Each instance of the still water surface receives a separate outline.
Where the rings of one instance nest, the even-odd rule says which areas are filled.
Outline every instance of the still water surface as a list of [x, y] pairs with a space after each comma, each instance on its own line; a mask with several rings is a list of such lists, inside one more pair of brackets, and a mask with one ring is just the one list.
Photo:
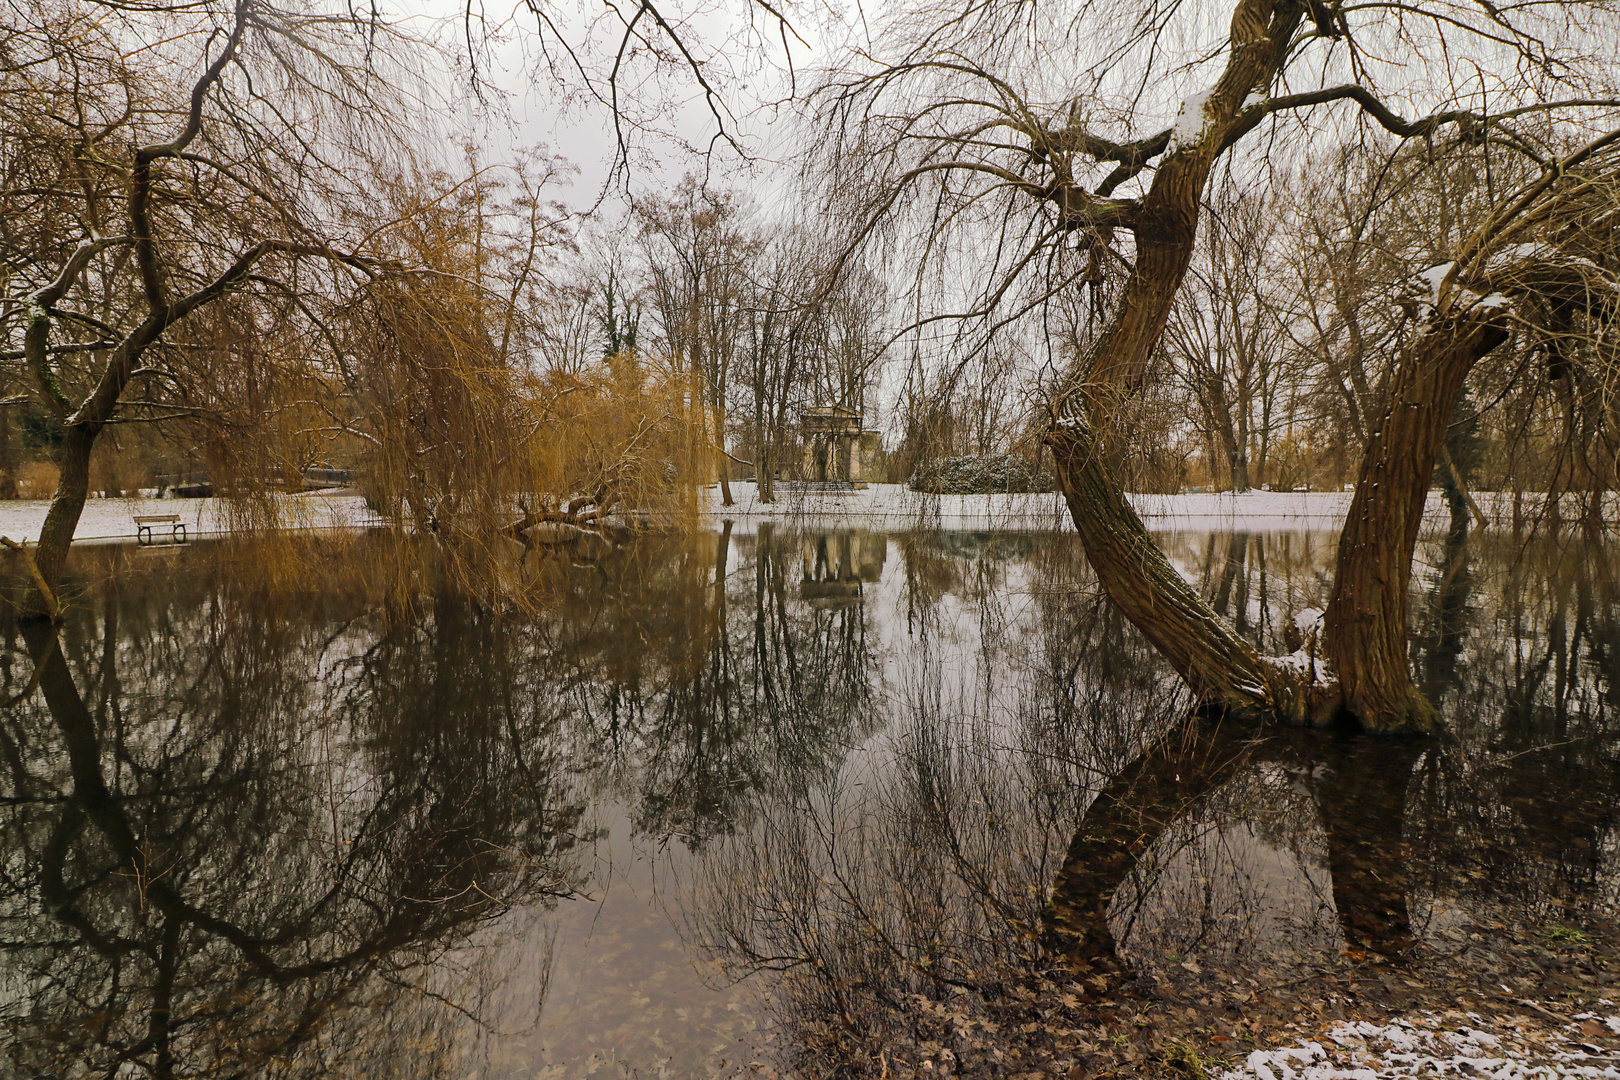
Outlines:
[[[1175, 978], [1268, 980], [1340, 955], [1440, 956], [1486, 924], [1532, 933], [1608, 925], [1620, 894], [1620, 601], [1613, 548], [1493, 535], [1426, 542], [1414, 591], [1414, 662], [1451, 723], [1446, 740], [1385, 742], [1188, 723], [1185, 694], [1138, 636], [1101, 600], [1072, 534], [727, 530], [528, 560], [514, 575], [527, 603], [471, 603], [422, 572], [402, 603], [396, 552], [382, 540], [314, 550], [316, 566], [277, 583], [248, 547], [86, 552], [76, 565], [74, 610], [58, 636], [6, 621], [0, 736], [0, 1029], [7, 1075], [382, 1075], [436, 1076], [715, 1075], [762, 1063], [808, 1073], [952, 995], [1005, 993], [1011, 971], [1063, 957], [1098, 974], [1098, 993], [1149, 992]], [[1320, 534], [1163, 534], [1179, 568], [1261, 648], [1280, 653], [1294, 613], [1325, 603], [1333, 540]]]

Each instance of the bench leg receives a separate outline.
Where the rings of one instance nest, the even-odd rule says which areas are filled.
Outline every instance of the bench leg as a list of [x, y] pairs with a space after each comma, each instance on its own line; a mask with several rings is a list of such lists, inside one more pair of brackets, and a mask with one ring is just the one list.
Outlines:
[[151, 531], [151, 527], [147, 525], [139, 525], [137, 529], [137, 540], [138, 546], [149, 546], [153, 541]]
[[176, 523], [173, 529], [173, 536], [175, 544], [183, 544], [187, 543], [187, 539], [186, 526], [182, 523]]

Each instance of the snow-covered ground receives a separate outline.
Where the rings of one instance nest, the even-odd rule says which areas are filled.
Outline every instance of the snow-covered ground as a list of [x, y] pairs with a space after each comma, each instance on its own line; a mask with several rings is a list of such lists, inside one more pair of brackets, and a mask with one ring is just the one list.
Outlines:
[[[141, 499], [88, 499], [75, 534], [76, 541], [126, 542], [136, 539], [134, 515], [178, 514], [191, 539], [236, 531], [237, 525], [225, 499]], [[311, 494], [276, 498], [278, 518], [289, 528], [316, 530], [362, 526], [374, 520], [360, 496]], [[18, 541], [36, 541], [49, 505], [46, 500], [0, 501], [0, 535]], [[166, 527], [159, 525], [156, 529], [158, 541], [167, 539]]]
[[1620, 1080], [1620, 1053], [1594, 1044], [1589, 1030], [1620, 1036], [1620, 1017], [1580, 1014], [1565, 1031], [1530, 1033], [1513, 1024], [1489, 1023], [1477, 1014], [1427, 1015], [1380, 1025], [1364, 1021], [1337, 1023], [1319, 1040], [1301, 1040], [1293, 1046], [1254, 1050], [1238, 1068], [1222, 1073], [1220, 1080], [1404, 1080], [1408, 1078], [1487, 1077], [1497, 1080], [1554, 1080], [1558, 1078], [1596, 1078]]
[[[947, 529], [1072, 529], [1067, 509], [1058, 493], [997, 495], [931, 495], [912, 491], [902, 485], [876, 484], [863, 491], [834, 494], [808, 494], [786, 489], [771, 503], [760, 503], [754, 482], [732, 483], [735, 507], [723, 508], [718, 487], [704, 489], [704, 509], [716, 519], [731, 518], [741, 523], [759, 519], [814, 520], [817, 524], [896, 529], [923, 527]], [[1349, 492], [1252, 492], [1241, 494], [1130, 495], [1131, 503], [1151, 530], [1160, 531], [1242, 530], [1259, 532], [1281, 530], [1338, 530], [1352, 498]], [[1426, 513], [1432, 527], [1443, 527], [1449, 516], [1439, 491], [1431, 493]]]
[[[1073, 529], [1067, 509], [1058, 493], [997, 495], [936, 495], [914, 492], [902, 485], [878, 484], [865, 490], [836, 494], [811, 494], [783, 489], [775, 502], [761, 503], [754, 482], [732, 483], [735, 506], [723, 507], [718, 486], [702, 490], [701, 507], [714, 522], [731, 519], [742, 532], [766, 521], [813, 522], [819, 527], [849, 527], [873, 529], [1020, 530]], [[1254, 492], [1240, 494], [1130, 495], [1131, 502], [1151, 531], [1338, 531], [1352, 497], [1348, 492]], [[236, 532], [226, 501], [217, 499], [89, 499], [75, 536], [78, 541], [127, 542], [135, 538], [134, 514], [178, 513], [192, 538]], [[377, 523], [358, 495], [315, 494], [277, 497], [279, 515], [289, 527], [303, 529], [353, 528]], [[36, 540], [48, 507], [47, 501], [0, 501], [0, 534], [17, 541]], [[1486, 492], [1476, 497], [1484, 512], [1499, 526], [1511, 521], [1512, 508], [1509, 496]], [[1440, 492], [1433, 491], [1426, 506], [1426, 525], [1443, 529], [1449, 517]], [[1521, 511], [1531, 521], [1541, 513], [1543, 500], [1538, 495], [1525, 495]], [[1620, 519], [1620, 500], [1611, 497], [1608, 519]]]

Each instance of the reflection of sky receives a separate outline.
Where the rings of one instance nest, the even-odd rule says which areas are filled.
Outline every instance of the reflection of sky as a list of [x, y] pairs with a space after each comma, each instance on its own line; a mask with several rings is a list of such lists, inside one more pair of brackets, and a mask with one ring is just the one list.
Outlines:
[[[731, 536], [724, 567], [730, 638], [742, 667], [756, 628], [756, 572], [767, 544], [784, 581], [783, 634], [794, 638], [801, 675], [852, 672], [871, 678], [870, 697], [799, 685], [825, 715], [743, 709], [716, 756], [746, 758], [738, 770], [670, 768], [658, 757], [690, 753], [683, 724], [716, 726], [714, 698], [660, 720], [664, 701], [711, 658], [703, 605], [711, 603], [716, 536], [707, 533], [604, 587], [575, 581], [608, 628], [694, 627], [692, 647], [584, 636], [579, 658], [536, 637], [524, 695], [538, 711], [535, 744], [560, 763], [558, 798], [589, 803], [579, 827], [581, 898], [509, 912], [466, 950], [487, 957], [498, 1033], [476, 1040], [491, 1075], [573, 1076], [603, 1053], [650, 1074], [667, 1058], [680, 1076], [761, 1055], [773, 1029], [756, 995], [773, 984], [769, 975], [729, 988], [702, 947], [718, 881], [738, 905], [757, 902], [760, 876], [739, 873], [784, 857], [778, 840], [808, 823], [841, 843], [848, 882], [890, 913], [931, 882], [882, 876], [881, 853], [937, 840], [915, 824], [934, 820], [922, 779], [937, 764], [968, 860], [1018, 904], [1037, 908], [1089, 796], [1136, 754], [1156, 725], [1177, 721], [1183, 703], [1165, 669], [1108, 619], [1072, 534], [819, 532], [781, 528]], [[1602, 699], [1603, 671], [1579, 667], [1565, 717], [1550, 717], [1551, 679], [1524, 691], [1542, 711], [1512, 729], [1513, 671], [1537, 664], [1579, 593], [1590, 633], [1614, 633], [1614, 597], [1580, 593], [1570, 548], [1530, 554], [1489, 534], [1477, 541], [1466, 691], [1452, 710], [1461, 747], [1410, 789], [1410, 809], [1430, 796], [1461, 801], [1406, 818], [1427, 875], [1408, 890], [1419, 935], [1445, 934], [1478, 912], [1559, 898], [1557, 872], [1579, 862], [1558, 845], [1587, 825], [1560, 812], [1569, 769], [1597, 758], [1538, 756], [1613, 724]], [[1119, 895], [1112, 927], [1132, 961], [1179, 967], [1197, 945], [1216, 946], [1203, 960], [1335, 954], [1340, 942], [1316, 799], [1322, 776], [1285, 754], [1246, 768], [1173, 824]], [[335, 846], [364, 814], [385, 774], [341, 725], [348, 707], [363, 715], [367, 698], [354, 666], [380, 629], [361, 618], [333, 637], [321, 615], [296, 625], [313, 644], [284, 650], [275, 714], [327, 733], [301, 748]], [[1280, 612], [1315, 586], [1335, 549], [1322, 534], [1251, 536], [1247, 597]], [[555, 725], [582, 684], [641, 698], [623, 747], [604, 747], [601, 716]], [[178, 648], [160, 655], [174, 665], [124, 682], [156, 734], [168, 734], [166, 688], [191, 685], [184, 665], [205, 663], [205, 650]], [[1228, 565], [1226, 535], [1185, 532], [1161, 538], [1179, 567], [1206, 596]], [[654, 787], [723, 780], [707, 810], [724, 820], [699, 829], [701, 844], [676, 833], [688, 819], [648, 811]], [[807, 565], [816, 574], [823, 552], [849, 553], [862, 589], [852, 603], [818, 607], [800, 594]], [[1595, 894], [1577, 899], [1614, 907], [1616, 832], [1596, 832]], [[1475, 883], [1456, 872], [1480, 851], [1493, 858], [1512, 854]], [[809, 768], [771, 756], [794, 742], [795, 725], [817, 729], [802, 744]], [[850, 644], [862, 654], [846, 664], [806, 656]], [[207, 618], [201, 592], [176, 607], [175, 618]], [[620, 668], [596, 654], [626, 648], [645, 662]], [[651, 594], [676, 611], [638, 624]], [[199, 628], [159, 638], [171, 647], [208, 636]], [[163, 579], [128, 585], [131, 604]], [[1063, 691], [1098, 708], [1054, 706]], [[138, 732], [129, 746], [138, 756], [151, 738]], [[702, 799], [678, 790], [667, 803]]]
[[546, 930], [551, 936], [544, 974], [537, 965], [520, 967], [516, 979], [502, 990], [508, 1014], [516, 1022], [536, 1000], [544, 1001], [536, 1025], [494, 1042], [488, 1051], [497, 1076], [509, 1068], [518, 1076], [562, 1079], [583, 1075], [595, 1064], [614, 1076], [616, 1062], [654, 1076], [662, 1066], [681, 1076], [708, 1075], [721, 1057], [737, 1063], [758, 1057], [762, 1023], [751, 985], [731, 986], [713, 961], [691, 953], [680, 936], [682, 882], [694, 858], [684, 846], [636, 835], [629, 814], [619, 804], [603, 804], [592, 811], [599, 835], [584, 861], [589, 883], [586, 895], [559, 907]]

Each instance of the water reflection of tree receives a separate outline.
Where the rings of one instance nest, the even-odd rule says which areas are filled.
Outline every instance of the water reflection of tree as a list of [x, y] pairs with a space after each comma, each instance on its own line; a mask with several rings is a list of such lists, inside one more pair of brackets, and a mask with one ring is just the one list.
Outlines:
[[730, 528], [679, 544], [678, 552], [644, 553], [610, 572], [614, 582], [600, 589], [580, 583], [562, 585], [566, 601], [537, 633], [536, 649], [569, 692], [584, 731], [579, 741], [615, 759], [610, 768], [635, 803], [638, 829], [657, 836], [677, 835], [693, 843], [732, 829], [756, 792], [800, 788], [833, 768], [876, 724], [877, 656], [870, 633], [871, 612], [861, 601], [819, 606], [800, 597], [804, 545], [819, 538], [765, 527], [755, 536], [734, 537]]
[[[588, 572], [555, 558], [530, 569], [538, 608], [504, 612], [435, 586], [431, 565], [419, 568], [426, 590], [401, 595], [368, 582], [369, 547], [336, 553], [308, 588], [264, 585], [252, 559], [205, 547], [185, 555], [184, 570], [86, 554], [75, 589], [105, 585], [54, 633], [45, 625], [8, 622], [0, 694], [18, 699], [15, 722], [0, 732], [6, 802], [0, 820], [12, 852], [0, 880], [8, 950], [5, 1046], [20, 1067], [46, 1069], [74, 1059], [111, 1072], [122, 1062], [155, 1074], [232, 1074], [342, 1058], [348, 1071], [409, 1069], [431, 1074], [468, 1050], [465, 1014], [485, 987], [471, 979], [480, 927], [571, 886], [570, 848], [592, 794], [632, 800], [641, 829], [698, 840], [733, 827], [755, 792], [803, 790], [875, 727], [876, 657], [864, 603], [813, 604], [801, 596], [801, 535], [734, 537], [729, 530], [598, 552]], [[38, 655], [47, 656], [40, 687], [26, 685]], [[882, 537], [868, 573], [882, 573]]]
[[[1036, 596], [1035, 614], [997, 643], [981, 635], [979, 664], [1016, 672], [1014, 723], [986, 721], [970, 675], [964, 697], [939, 693], [925, 658], [901, 657], [925, 673], [902, 688], [905, 720], [877, 759], [844, 771], [835, 783], [764, 812], [753, 835], [712, 854], [696, 935], [737, 967], [778, 969], [781, 1016], [814, 1054], [841, 1056], [857, 1069], [882, 1046], [969, 1054], [964, 1001], [980, 1002], [985, 1020], [1048, 1031], [1060, 994], [1116, 995], [1130, 975], [1161, 975], [1195, 952], [1227, 972], [1364, 950], [1397, 961], [1429, 956], [1428, 944], [1476, 919], [1517, 926], [1579, 921], [1611, 903], [1600, 883], [1614, 880], [1620, 771], [1615, 750], [1615, 651], [1620, 642], [1611, 552], [1586, 548], [1527, 550], [1453, 536], [1431, 547], [1436, 569], [1425, 585], [1430, 616], [1413, 657], [1445, 695], [1454, 739], [1389, 742], [1176, 721], [1185, 708], [1131, 634], [1115, 635], [1056, 540], [1034, 557], [1035, 581], [1004, 565], [1002, 592]], [[1318, 568], [1283, 557], [1260, 561], [1270, 538], [1250, 537], [1239, 556], [1212, 559], [1206, 587], [1238, 603], [1240, 576], [1252, 571], [1251, 626], [1273, 632], [1308, 601]], [[968, 593], [975, 566], [943, 566], [914, 557], [912, 623], [926, 630], [947, 593]]]
[[451, 1043], [433, 1038], [454, 1009], [428, 1008], [423, 991], [465, 1000], [447, 959], [481, 926], [521, 904], [565, 891], [578, 811], [558, 762], [543, 751], [550, 720], [489, 695], [507, 661], [488, 622], [440, 603], [422, 636], [420, 668], [367, 669], [364, 694], [346, 680], [346, 635], [364, 612], [333, 623], [305, 603], [243, 603], [227, 581], [203, 574], [128, 591], [110, 579], [98, 611], [77, 610], [58, 634], [42, 622], [8, 626], [44, 664], [38, 693], [15, 703], [0, 741], [6, 762], [3, 829], [8, 853], [0, 889], [6, 944], [5, 1049], [19, 1073], [54, 1076], [69, 1061], [88, 1074], [237, 1075], [267, 1067], [320, 1073], [336, 1059], [352, 1074], [403, 1070], [428, 1076], [452, 1068]]

